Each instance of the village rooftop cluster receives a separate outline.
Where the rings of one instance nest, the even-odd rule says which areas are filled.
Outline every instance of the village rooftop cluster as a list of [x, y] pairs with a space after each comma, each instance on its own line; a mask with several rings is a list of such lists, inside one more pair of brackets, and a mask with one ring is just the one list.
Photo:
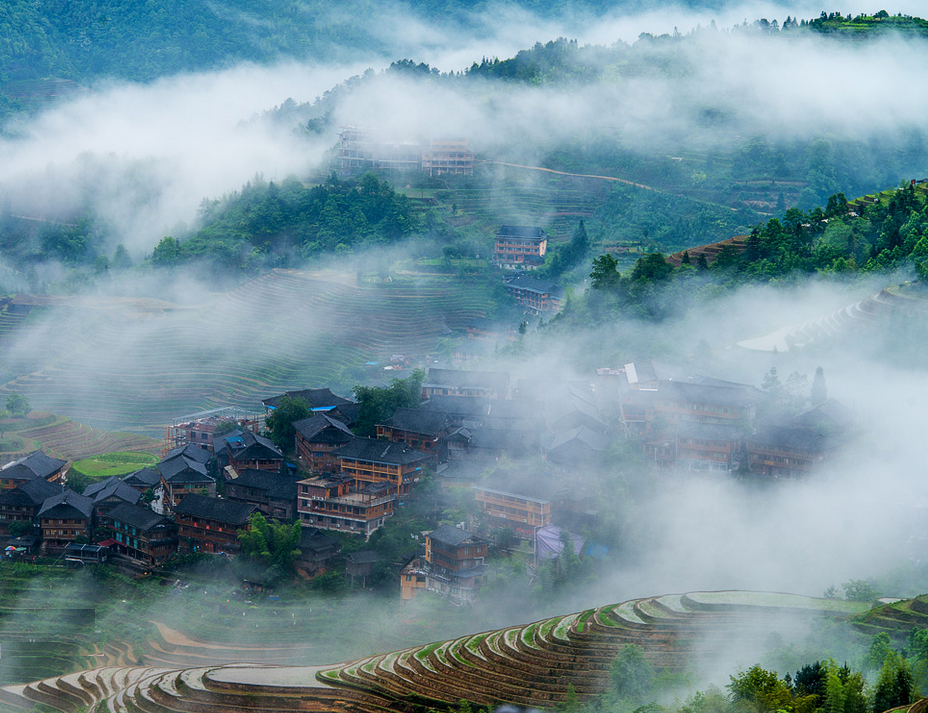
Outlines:
[[[440, 493], [463, 487], [472, 490], [477, 510], [460, 523], [443, 525], [423, 534], [422, 548], [412, 552], [399, 578], [403, 602], [428, 589], [458, 603], [473, 601], [485, 579], [491, 533], [503, 527], [531, 548], [533, 562], [557, 556], [570, 542], [576, 554], [596, 556], [597, 544], [576, 534], [594, 529], [600, 506], [597, 492], [609, 473], [609, 449], [634, 436], [654, 473], [767, 478], [804, 478], [824, 463], [855, 429], [850, 411], [821, 392], [812, 407], [792, 416], [778, 408], [772, 395], [753, 386], [703, 376], [651, 360], [598, 370], [594, 379], [556, 382], [513, 379], [509, 373], [430, 368], [422, 381], [419, 406], [399, 409], [376, 426], [376, 439], [354, 435], [360, 405], [325, 388], [289, 392], [265, 399], [265, 416], [237, 418], [231, 430], [216, 431], [227, 419], [217, 413], [176, 423], [167, 429], [163, 457], [158, 465], [92, 483], [80, 495], [67, 487], [68, 462], [37, 452], [0, 468], [0, 533], [10, 556], [46, 555], [82, 562], [114, 561], [139, 570], [165, 566], [176, 553], [237, 554], [240, 531], [249, 527], [253, 512], [283, 523], [299, 522], [303, 526], [296, 571], [309, 578], [327, 569], [338, 555], [340, 540], [331, 533], [366, 539], [404, 506], [427, 478], [434, 478]], [[311, 406], [311, 417], [294, 422], [293, 460], [262, 433], [265, 419], [287, 399], [301, 399]], [[363, 586], [379, 558], [377, 552], [361, 550], [345, 557], [346, 577]]]

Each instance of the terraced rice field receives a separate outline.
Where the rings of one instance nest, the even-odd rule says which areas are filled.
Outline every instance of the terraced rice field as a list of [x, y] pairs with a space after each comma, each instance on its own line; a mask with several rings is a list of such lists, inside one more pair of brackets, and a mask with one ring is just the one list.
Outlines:
[[556, 177], [545, 177], [536, 183], [519, 184], [502, 189], [452, 189], [435, 191], [435, 196], [444, 206], [455, 206], [462, 215], [465, 222], [469, 222], [489, 235], [495, 235], [500, 225], [509, 224], [541, 225], [550, 233], [552, 243], [569, 240], [579, 220], [590, 217], [603, 200], [611, 187], [601, 182], [578, 178]]
[[387, 285], [355, 287], [346, 279], [295, 271], [278, 270], [249, 282], [194, 309], [164, 309], [156, 313], [81, 310], [79, 315], [65, 307], [49, 308], [49, 316], [38, 328], [26, 324], [15, 333], [23, 339], [6, 338], [11, 360], [21, 375], [0, 387], [0, 398], [13, 390], [27, 395], [36, 407], [68, 415], [93, 426], [154, 427], [191, 412], [229, 405], [258, 410], [261, 399], [288, 389], [335, 384], [350, 390], [363, 363], [388, 359], [392, 354], [424, 355], [434, 350], [440, 339], [486, 313], [491, 304], [491, 285], [438, 277]]
[[[104, 667], [0, 690], [0, 706], [28, 710], [37, 701], [67, 713], [75, 713], [80, 706], [91, 706], [99, 713], [167, 713], [178, 711], [234, 710], [243, 713], [299, 711], [351, 713], [421, 712], [453, 708], [462, 699], [478, 705], [495, 706], [501, 702], [550, 710], [566, 699], [569, 685], [581, 696], [600, 693], [608, 686], [611, 662], [624, 644], [639, 644], [650, 662], [660, 670], [682, 670], [695, 658], [714, 655], [705, 633], [725, 629], [724, 645], [730, 646], [733, 635], [742, 644], [761, 643], [770, 631], [758, 625], [805, 627], [819, 618], [845, 618], [863, 612], [868, 605], [779, 594], [740, 592], [704, 592], [634, 600], [518, 626], [373, 656], [334, 666], [270, 666], [262, 663], [182, 666], [169, 664], [140, 667]], [[169, 643], [165, 637], [166, 647], [190, 658], [198, 653], [185, 641]], [[240, 650], [241, 662], [255, 652]], [[226, 647], [224, 655], [235, 655], [235, 647]]]
[[18, 451], [0, 452], [0, 465], [10, 462], [39, 449], [50, 455], [66, 460], [78, 460], [90, 456], [115, 451], [153, 453], [160, 452], [161, 441], [145, 436], [131, 433], [108, 431], [53, 414], [32, 414], [40, 425], [8, 433], [23, 442]]

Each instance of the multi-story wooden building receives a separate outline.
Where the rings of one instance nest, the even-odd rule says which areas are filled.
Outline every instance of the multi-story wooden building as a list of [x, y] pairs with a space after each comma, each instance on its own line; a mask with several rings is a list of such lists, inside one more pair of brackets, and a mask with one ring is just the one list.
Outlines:
[[352, 490], [345, 488], [345, 483], [323, 478], [316, 478], [300, 481], [299, 512], [300, 520], [304, 526], [361, 535], [367, 538], [385, 522], [394, 512], [397, 496], [394, 486], [386, 482], [368, 485]]
[[83, 537], [87, 542], [91, 536], [93, 523], [93, 500], [68, 489], [56, 495], [47, 498], [39, 509], [36, 516], [41, 527], [44, 551], [53, 552], [63, 551], [66, 546]]
[[324, 571], [339, 553], [340, 549], [340, 541], [319, 529], [303, 526], [299, 547], [300, 554], [296, 558], [294, 564], [297, 571], [301, 576], [312, 577]]
[[247, 469], [226, 483], [225, 495], [229, 500], [253, 504], [267, 517], [284, 522], [292, 522], [297, 516], [296, 504], [299, 475], [284, 472], [278, 473], [266, 470]]
[[409, 492], [413, 486], [424, 474], [424, 470], [431, 457], [420, 451], [411, 449], [401, 444], [377, 439], [363, 438], [356, 438], [344, 446], [333, 451], [333, 455], [339, 459], [340, 471], [360, 483], [389, 483], [398, 495], [403, 495]]
[[377, 437], [402, 444], [430, 455], [437, 460], [445, 460], [448, 454], [443, 440], [453, 429], [453, 419], [447, 414], [439, 411], [408, 408], [399, 408], [385, 423], [376, 425]]
[[474, 601], [486, 575], [487, 541], [462, 529], [448, 525], [443, 525], [426, 535], [425, 556], [412, 560], [401, 573], [401, 594], [404, 602], [425, 590], [433, 591], [457, 604], [469, 603]]
[[751, 472], [760, 475], [778, 478], [799, 478], [807, 475], [823, 463], [830, 448], [829, 437], [812, 429], [781, 426], [763, 426], [754, 434], [747, 438], [747, 449], [748, 467]]
[[435, 368], [430, 368], [421, 388], [421, 400], [429, 399], [435, 396], [484, 397], [503, 399], [509, 398], [511, 391], [510, 377], [508, 373], [498, 372], [469, 371]]
[[240, 548], [237, 536], [239, 529], [248, 528], [250, 515], [258, 510], [257, 506], [252, 504], [222, 500], [195, 494], [187, 494], [174, 509], [175, 519], [178, 526], [179, 551], [197, 551], [210, 553], [237, 552]]
[[501, 527], [512, 527], [518, 537], [533, 540], [535, 530], [551, 523], [552, 504], [551, 500], [521, 493], [478, 485], [474, 489], [478, 509], [488, 520], [491, 525]]
[[162, 564], [178, 550], [178, 525], [173, 521], [160, 515], [145, 507], [122, 502], [111, 510], [106, 518], [113, 531], [113, 538], [116, 542], [115, 548], [117, 552], [145, 566], [157, 566]]
[[93, 499], [94, 515], [98, 522], [104, 519], [113, 508], [122, 503], [137, 504], [141, 498], [141, 493], [136, 489], [128, 485], [118, 478], [114, 476], [88, 485], [83, 492], [84, 496]]
[[149, 490], [156, 491], [161, 487], [162, 477], [159, 471], [149, 468], [143, 468], [127, 475], [122, 478], [123, 482], [143, 494]]
[[247, 469], [266, 470], [277, 472], [281, 470], [285, 460], [284, 455], [269, 438], [246, 431], [238, 435], [225, 438], [228, 463], [231, 468], [240, 473]]
[[61, 486], [47, 481], [41, 478], [35, 478], [11, 489], [0, 490], [0, 534], [9, 534], [9, 525], [15, 522], [26, 522], [35, 523], [37, 512], [45, 500], [62, 492]]
[[522, 275], [506, 282], [506, 290], [509, 295], [518, 301], [525, 313], [536, 315], [559, 312], [563, 308], [565, 291], [554, 283]]
[[211, 456], [206, 450], [192, 445], [188, 445], [170, 452], [167, 457], [157, 465], [161, 478], [160, 484], [164, 492], [165, 505], [170, 508], [191, 493], [212, 497], [216, 497], [217, 487], [216, 479], [209, 474], [207, 464]]
[[36, 478], [40, 478], [50, 482], [58, 482], [66, 473], [67, 461], [49, 457], [41, 451], [35, 451], [26, 456], [6, 464], [0, 470], [0, 489], [11, 489]]
[[711, 424], [696, 422], [681, 422], [661, 433], [653, 432], [643, 438], [644, 452], [659, 468], [684, 472], [726, 473], [738, 468], [743, 460], [745, 433], [744, 427], [739, 424]]
[[296, 451], [303, 466], [309, 471], [331, 473], [338, 472], [338, 459], [332, 455], [332, 451], [345, 445], [356, 437], [346, 424], [321, 412], [309, 418], [294, 422]]
[[548, 235], [542, 228], [534, 226], [522, 226], [504, 225], [499, 230], [495, 239], [494, 256], [496, 263], [505, 268], [518, 268], [531, 269], [539, 266], [544, 263], [547, 246]]

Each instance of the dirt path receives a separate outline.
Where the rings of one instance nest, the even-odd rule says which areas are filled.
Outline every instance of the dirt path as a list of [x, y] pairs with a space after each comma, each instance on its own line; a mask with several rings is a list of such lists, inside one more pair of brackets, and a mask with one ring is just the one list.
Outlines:
[[655, 192], [662, 193], [665, 191], [654, 187], [615, 177], [590, 174], [581, 174], [559, 171], [542, 167], [524, 165], [495, 161], [486, 161], [488, 163], [510, 167], [532, 170], [566, 176], [599, 179], [613, 182], [617, 182]]
[[[207, 649], [241, 651], [245, 652], [257, 650], [265, 650], [265, 647], [254, 646], [250, 647], [234, 646], [204, 642], [191, 639], [182, 633], [167, 626], [160, 621], [150, 620], [158, 629], [160, 634], [165, 641], [170, 644], [183, 646], [196, 647]], [[268, 647], [271, 649], [276, 647]]]

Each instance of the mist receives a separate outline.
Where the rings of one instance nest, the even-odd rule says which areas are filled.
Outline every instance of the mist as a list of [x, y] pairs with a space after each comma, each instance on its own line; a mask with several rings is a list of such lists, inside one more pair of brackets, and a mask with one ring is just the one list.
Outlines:
[[[200, 202], [234, 192], [257, 175], [276, 182], [294, 174], [308, 183], [325, 175], [342, 124], [372, 125], [392, 137], [465, 136], [480, 158], [538, 164], [557, 146], [601, 133], [618, 145], [670, 153], [690, 145], [723, 147], [758, 134], [784, 143], [812, 135], [885, 143], [923, 129], [928, 95], [920, 90], [928, 43], [890, 37], [863, 43], [725, 31], [745, 19], [818, 16], [817, 5], [767, 3], [620, 12], [593, 20], [583, 12], [546, 20], [507, 5], [474, 17], [473, 33], [454, 34], [392, 8], [380, 25], [384, 42], [396, 41], [394, 53], [337, 65], [292, 62], [170, 77], [147, 84], [107, 83], [31, 118], [12, 122], [0, 144], [0, 197], [7, 197], [14, 215], [65, 220], [87, 209], [106, 220], [110, 248], [122, 243], [138, 261], [164, 236], [196, 229]], [[823, 279], [788, 286], [747, 288], [680, 306], [682, 317], [655, 324], [619, 317], [604, 327], [563, 331], [555, 324], [527, 336], [524, 350], [498, 353], [480, 367], [507, 369], [515, 378], [593, 380], [595, 367], [617, 367], [636, 359], [658, 358], [718, 378], [759, 385], [769, 369], [810, 375], [823, 366], [830, 395], [855, 410], [861, 433], [808, 482], [779, 482], [761, 490], [723, 479], [673, 477], [630, 490], [621, 511], [627, 519], [620, 555], [595, 586], [550, 601], [546, 611], [529, 610], [517, 595], [494, 603], [494, 626], [641, 596], [698, 590], [739, 589], [783, 591], [817, 596], [852, 579], [872, 578], [892, 589], [886, 595], [912, 596], [928, 583], [922, 562], [910, 543], [922, 536], [916, 504], [928, 502], [923, 426], [928, 416], [928, 370], [895, 357], [923, 349], [896, 324], [869, 327], [810, 349], [786, 353], [750, 352], [736, 344], [829, 312], [911, 276], [904, 273], [845, 282]], [[259, 409], [259, 399], [294, 388], [330, 386], [345, 395], [355, 383], [389, 380], [358, 368], [364, 334], [384, 335], [375, 357], [412, 352], [414, 340], [389, 333], [393, 325], [364, 304], [355, 275], [367, 265], [401, 265], [416, 249], [415, 239], [383, 250], [318, 260], [310, 273], [273, 273], [225, 290], [203, 283], [200, 265], [174, 273], [139, 270], [88, 290], [87, 301], [37, 317], [4, 350], [0, 373], [11, 378], [5, 390], [41, 383], [34, 404], [96, 424], [153, 432], [184, 412], [229, 404]], [[622, 43], [634, 43], [640, 33], [688, 32], [703, 27], [682, 45], [654, 45], [651, 56], [679, 67], [672, 73], [613, 74], [585, 84], [531, 86], [380, 73], [392, 60], [408, 57], [446, 72], [461, 72], [483, 57], [510, 57], [520, 49], [561, 36], [618, 49], [608, 64], [621, 65]], [[264, 114], [288, 99], [308, 103], [370, 67], [375, 74], [336, 98], [327, 128], [315, 135]], [[463, 319], [436, 306], [419, 314], [418, 335], [433, 354]], [[348, 647], [322, 648], [316, 663], [370, 649], [359, 631]], [[399, 648], [406, 620], [384, 624], [375, 645]], [[462, 633], [472, 622], [457, 620], [415, 634], [425, 639]], [[61, 279], [68, 268], [51, 263], [38, 268], [40, 281]], [[207, 396], [188, 399], [191, 363]], [[427, 281], [405, 274], [403, 288], [428, 295]], [[693, 355], [701, 339], [713, 350], [709, 363], [695, 364]], [[24, 276], [0, 272], [0, 284], [25, 288]], [[921, 5], [905, 1], [892, 9], [917, 13]], [[841, 12], [876, 9], [853, 2]], [[606, 467], [604, 481], [620, 477]], [[371, 607], [371, 622], [384, 615]]]
[[[673, 8], [591, 18], [588, 13], [545, 20], [506, 5], [475, 17], [472, 32], [455, 32], [389, 11], [380, 31], [397, 42], [391, 57], [361, 56], [353, 64], [288, 63], [271, 66], [240, 66], [228, 70], [170, 77], [147, 84], [104, 83], [35, 117], [12, 122], [0, 144], [0, 190], [15, 215], [67, 221], [88, 209], [107, 223], [110, 249], [122, 242], [136, 259], [150, 252], [161, 237], [196, 228], [199, 202], [234, 192], [258, 174], [269, 180], [325, 174], [339, 125], [375, 125], [383, 135], [404, 139], [422, 136], [464, 136], [482, 158], [538, 163], [557, 145], [599, 134], [626, 148], [673, 154], [689, 146], [724, 148], [756, 135], [780, 142], [815, 135], [847, 140], [888, 142], [919, 133], [928, 102], [924, 93], [904, 89], [918, 85], [928, 50], [923, 42], [889, 38], [863, 43], [834, 41], [818, 36], [765, 35], [724, 29], [758, 17], [816, 17], [809, 6], [763, 4], [728, 5], [712, 11]], [[462, 71], [483, 57], [510, 57], [519, 49], [560, 36], [578, 38], [580, 45], [634, 42], [640, 32], [688, 32], [699, 26], [703, 29], [682, 43], [658, 44], [646, 50], [650, 62], [673, 68], [670, 72], [613, 72], [625, 61], [621, 43], [603, 58], [605, 75], [592, 82], [539, 86], [428, 78], [419, 82], [397, 75], [375, 77], [338, 96], [327, 130], [317, 136], [257, 117], [288, 99], [305, 104], [370, 67], [376, 72], [404, 56], [444, 71]], [[713, 18], [719, 30], [707, 29]]]

